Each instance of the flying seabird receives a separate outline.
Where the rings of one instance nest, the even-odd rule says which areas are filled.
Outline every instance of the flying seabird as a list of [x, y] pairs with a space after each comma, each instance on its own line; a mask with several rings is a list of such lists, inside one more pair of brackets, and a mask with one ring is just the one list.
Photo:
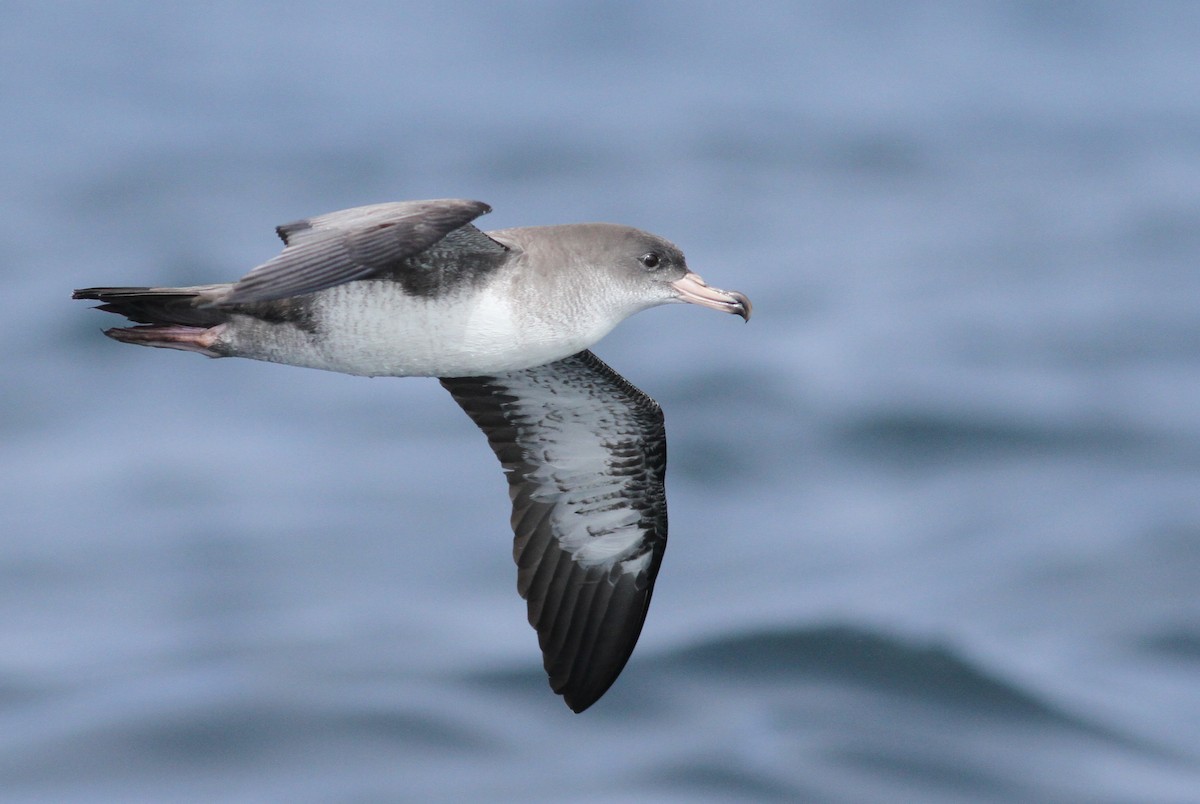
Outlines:
[[123, 315], [138, 326], [108, 329], [105, 335], [126, 343], [191, 351], [214, 357], [240, 357], [368, 376], [435, 376], [487, 437], [509, 480], [519, 593], [528, 603], [528, 621], [536, 629], [551, 687], [578, 713], [602, 696], [623, 669], [640, 635], [668, 536], [664, 485], [666, 445], [662, 411], [654, 401], [587, 350], [624, 318], [649, 307], [683, 301], [750, 318], [751, 304], [744, 294], [712, 288], [687, 268], [682, 251], [663, 238], [626, 226], [598, 223], [516, 228], [484, 233], [470, 223], [491, 208], [477, 200], [443, 199], [376, 204], [329, 213], [276, 227], [284, 250], [235, 282], [178, 288], [102, 287], [75, 290], [73, 298], [100, 301], [99, 309]]

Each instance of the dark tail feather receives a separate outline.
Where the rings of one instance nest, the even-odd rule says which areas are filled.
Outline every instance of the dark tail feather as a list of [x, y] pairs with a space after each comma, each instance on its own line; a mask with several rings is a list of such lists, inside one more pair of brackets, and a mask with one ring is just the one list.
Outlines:
[[194, 306], [201, 294], [208, 295], [228, 287], [228, 285], [208, 285], [182, 288], [114, 287], [85, 288], [74, 291], [72, 299], [96, 300], [101, 302], [97, 309], [122, 315], [134, 322], [143, 324], [200, 327], [211, 327], [224, 322], [227, 312], [219, 308]]

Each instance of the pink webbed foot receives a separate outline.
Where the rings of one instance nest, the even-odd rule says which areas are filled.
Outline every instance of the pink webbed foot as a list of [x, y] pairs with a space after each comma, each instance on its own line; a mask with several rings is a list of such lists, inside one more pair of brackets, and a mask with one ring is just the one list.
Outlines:
[[105, 331], [105, 335], [121, 342], [152, 347], [174, 349], [202, 354], [211, 357], [222, 357], [222, 353], [216, 350], [218, 339], [225, 326], [222, 324], [208, 328], [180, 325], [147, 325], [124, 328], [113, 328]]

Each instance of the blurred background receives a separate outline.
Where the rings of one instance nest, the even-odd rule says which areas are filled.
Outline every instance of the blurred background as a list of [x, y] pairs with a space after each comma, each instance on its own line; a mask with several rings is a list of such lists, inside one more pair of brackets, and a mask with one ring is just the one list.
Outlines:
[[[5, 801], [717, 801], [1194, 800], [1200, 787], [1200, 193], [1200, 6], [1188, 3], [491, 3], [2, 3], [0, 8], [0, 243], [5, 294], [0, 431], [0, 787]], [[278, 252], [274, 225], [356, 204], [449, 195], [493, 204], [483, 228], [598, 220], [632, 224], [675, 240], [704, 278], [754, 299], [752, 323], [677, 305], [630, 319], [595, 350], [667, 410], [672, 538], [639, 648], [614, 689], [579, 717], [550, 692], [515, 583], [505, 482], [482, 436], [433, 380], [363, 378], [115, 345], [99, 332], [119, 320], [68, 300], [72, 288], [108, 284], [192, 284], [233, 279]]]

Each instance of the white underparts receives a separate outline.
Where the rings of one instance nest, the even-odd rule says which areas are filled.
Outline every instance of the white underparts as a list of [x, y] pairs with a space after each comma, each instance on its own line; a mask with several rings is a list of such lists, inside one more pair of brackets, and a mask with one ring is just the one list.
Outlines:
[[234, 315], [222, 343], [233, 355], [352, 374], [372, 376], [462, 376], [501, 373], [553, 362], [588, 347], [612, 327], [579, 330], [544, 321], [534, 314], [514, 312], [512, 298], [497, 285], [432, 299], [407, 295], [398, 283], [386, 281], [359, 281], [335, 287], [314, 296], [312, 325], [306, 328], [290, 323], [271, 323]]

